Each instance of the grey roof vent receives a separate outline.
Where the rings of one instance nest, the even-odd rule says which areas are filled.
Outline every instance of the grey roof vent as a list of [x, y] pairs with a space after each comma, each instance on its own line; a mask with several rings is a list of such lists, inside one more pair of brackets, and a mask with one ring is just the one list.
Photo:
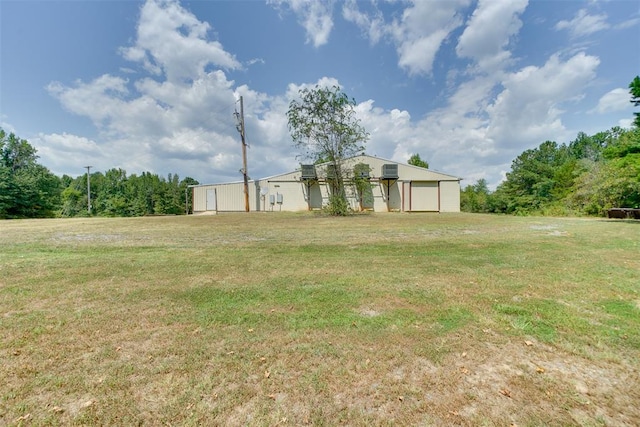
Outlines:
[[315, 170], [315, 165], [311, 164], [306, 164], [308, 165], [301, 165], [301, 179], [304, 180], [313, 180], [317, 178], [316, 169]]
[[398, 179], [398, 165], [396, 164], [383, 164], [382, 166], [382, 170], [381, 179], [389, 180]]

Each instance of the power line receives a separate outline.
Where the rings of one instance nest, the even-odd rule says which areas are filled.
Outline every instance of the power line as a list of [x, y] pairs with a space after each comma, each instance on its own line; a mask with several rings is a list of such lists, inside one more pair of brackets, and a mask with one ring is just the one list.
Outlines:
[[90, 183], [90, 169], [94, 166], [85, 166], [85, 167], [87, 170], [87, 186], [88, 202], [88, 206], [87, 204], [88, 209], [88, 213], [90, 216], [91, 212], [91, 202]]

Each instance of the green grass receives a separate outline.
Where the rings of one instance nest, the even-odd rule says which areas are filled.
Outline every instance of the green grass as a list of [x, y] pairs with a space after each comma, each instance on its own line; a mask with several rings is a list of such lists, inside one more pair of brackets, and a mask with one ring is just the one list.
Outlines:
[[284, 213], [215, 216], [11, 221], [0, 222], [0, 380], [0, 425], [64, 425], [277, 425], [505, 425], [630, 425], [639, 418], [640, 282], [640, 224], [630, 221], [511, 217], [458, 214], [380, 214], [340, 218]]

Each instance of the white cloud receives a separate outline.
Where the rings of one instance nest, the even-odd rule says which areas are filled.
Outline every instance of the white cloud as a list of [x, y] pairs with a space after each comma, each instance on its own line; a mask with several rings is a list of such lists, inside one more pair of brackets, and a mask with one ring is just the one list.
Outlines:
[[628, 89], [616, 88], [606, 93], [599, 99], [598, 104], [595, 109], [590, 111], [601, 114], [611, 112], [629, 110], [632, 104], [630, 102], [630, 95]]
[[[244, 85], [237, 86], [225, 73], [225, 59], [235, 58], [229, 52], [213, 59], [212, 52], [225, 52], [220, 45], [207, 41], [208, 26], [174, 3], [151, 0], [149, 12], [143, 7], [138, 28], [138, 34], [152, 33], [155, 22], [164, 25], [163, 40], [181, 52], [167, 52], [164, 45], [139, 36], [131, 48], [122, 50], [126, 57], [146, 66], [152, 77], [128, 73], [127, 79], [106, 74], [88, 82], [78, 81], [70, 85], [53, 82], [47, 88], [68, 111], [90, 118], [101, 132], [95, 142], [72, 135], [40, 135], [37, 147], [55, 172], [69, 173], [62, 167], [77, 168], [90, 164], [102, 170], [120, 166], [132, 174], [141, 171], [193, 171], [194, 178], [207, 182], [240, 180], [241, 147], [233, 116], [239, 96], [243, 95], [249, 152], [249, 174], [256, 178], [294, 169], [299, 163], [287, 127], [286, 110], [301, 88], [339, 85], [338, 80], [329, 76], [314, 82], [290, 83], [281, 95], [268, 95]], [[457, 53], [479, 64], [479, 73], [455, 76], [452, 71], [445, 104], [421, 117], [412, 117], [409, 111], [399, 108], [382, 109], [371, 99], [358, 103], [356, 113], [371, 136], [367, 153], [405, 162], [411, 154], [418, 153], [435, 169], [471, 180], [485, 178], [493, 187], [499, 182], [515, 156], [547, 139], [565, 141], [572, 136], [563, 123], [563, 108], [583, 95], [595, 75], [600, 59], [581, 52], [567, 58], [552, 54], [544, 64], [525, 66], [511, 72], [505, 66], [510, 64], [509, 42], [521, 28], [519, 17], [526, 6], [525, 1], [498, 3], [480, 1], [457, 45]], [[417, 2], [409, 4], [396, 18], [386, 23], [376, 10], [372, 13], [359, 12], [356, 3], [346, 3], [342, 14], [365, 30], [373, 43], [383, 34], [397, 47], [399, 65], [412, 74], [427, 74], [432, 70], [434, 57], [452, 30], [462, 24], [461, 11], [469, 3], [465, 2]], [[612, 91], [601, 99], [602, 111], [610, 111], [614, 103]]]
[[268, 4], [271, 4], [281, 9], [286, 5], [295, 13], [306, 32], [307, 38], [307, 43], [311, 43], [317, 48], [327, 43], [333, 26], [333, 0], [319, 1], [297, 0], [268, 0]]
[[395, 19], [391, 25], [390, 31], [396, 44], [399, 55], [399, 65], [407, 70], [410, 75], [425, 74], [431, 73], [435, 56], [446, 37], [455, 29], [462, 25], [462, 18], [459, 12], [470, 4], [468, 0], [453, 0], [444, 2], [436, 2], [416, 1], [404, 10], [401, 19]]
[[376, 8], [371, 15], [360, 11], [356, 0], [347, 0], [343, 6], [343, 18], [347, 21], [355, 23], [365, 34], [374, 45], [380, 41], [385, 36], [388, 31], [385, 22], [384, 17], [381, 11]]
[[633, 17], [619, 23], [614, 26], [615, 29], [620, 30], [631, 28], [639, 24], [640, 22], [640, 18], [638, 17]]
[[0, 128], [4, 130], [6, 134], [7, 133], [14, 133], [14, 135], [16, 131], [12, 124], [8, 123], [10, 122], [4, 121], [7, 119], [6, 115], [0, 113]]
[[[40, 134], [30, 140], [30, 141], [37, 150], [40, 157], [46, 160], [47, 167], [55, 174], [73, 174], [74, 169], [79, 175], [83, 168], [89, 165], [99, 167], [104, 167], [110, 164], [106, 159], [109, 157], [107, 152], [94, 141], [83, 137], [65, 133], [61, 134]], [[94, 162], [98, 159], [98, 163]]]
[[518, 17], [527, 8], [528, 0], [506, 0], [502, 1], [490, 0], [480, 0], [459, 40], [456, 51], [460, 57], [466, 57], [474, 59], [482, 70], [489, 72], [501, 68], [511, 55], [505, 48], [509, 44], [510, 38], [517, 34], [522, 26], [522, 22]]
[[556, 30], [568, 30], [572, 37], [579, 37], [586, 36], [608, 28], [611, 26], [607, 23], [607, 14], [593, 15], [589, 15], [585, 9], [580, 9], [571, 21], [563, 20], [558, 22], [555, 26]]
[[348, 1], [343, 7], [343, 18], [355, 24], [366, 34], [370, 41], [374, 44], [383, 38], [389, 38], [396, 47], [396, 51], [398, 55], [398, 65], [407, 71], [409, 75], [429, 75], [432, 71], [434, 61], [437, 53], [443, 43], [453, 30], [462, 25], [463, 20], [460, 14], [470, 4], [470, 0], [453, 0], [442, 2], [411, 0], [406, 2], [407, 6], [403, 11], [401, 16], [395, 18], [389, 22], [385, 21], [384, 17], [374, 2], [372, 13], [361, 12], [356, 1]]
[[[216, 173], [225, 177], [235, 176], [233, 163], [227, 160], [235, 156], [236, 133], [233, 112], [237, 97], [232, 84], [222, 70], [206, 71], [207, 66], [239, 68], [233, 56], [225, 52], [220, 44], [206, 40], [209, 25], [201, 22], [174, 1], [149, 0], [142, 8], [138, 29], [138, 37], [133, 47], [121, 50], [126, 58], [142, 62], [150, 73], [159, 73], [154, 79], [143, 77], [132, 81], [106, 74], [89, 82], [77, 81], [69, 87], [54, 81], [46, 88], [69, 112], [90, 118], [100, 131], [99, 143], [92, 142], [93, 150], [85, 161], [97, 166], [118, 167], [134, 170], [175, 170], [178, 166], [190, 171], [196, 162], [204, 171], [211, 171], [212, 165], [216, 165]], [[53, 147], [64, 147], [60, 137], [55, 135], [40, 135], [41, 140]], [[43, 157], [47, 156], [54, 165], [64, 161], [55, 152], [43, 148]], [[64, 135], [64, 141], [82, 149], [81, 140], [71, 135]], [[130, 80], [136, 75], [129, 74]]]
[[182, 79], [193, 79], [204, 74], [205, 67], [210, 64], [227, 69], [239, 69], [241, 65], [232, 54], [226, 52], [221, 44], [216, 41], [207, 41], [207, 34], [211, 27], [208, 23], [199, 21], [194, 15], [179, 5], [176, 0], [149, 0], [142, 7], [137, 30], [137, 39], [133, 46], [121, 49], [122, 55], [127, 59], [134, 62], [141, 62], [148, 71], [158, 75], [163, 72], [169, 81], [174, 81]]
[[562, 104], [580, 99], [586, 86], [594, 79], [596, 69], [600, 62], [599, 58], [579, 53], [563, 62], [557, 54], [551, 56], [542, 67], [528, 66], [507, 76], [502, 83], [504, 89], [487, 109], [492, 122], [487, 135], [497, 141], [499, 146], [520, 149], [543, 141], [556, 138], [566, 132], [561, 120]]
[[127, 81], [124, 79], [106, 74], [95, 79], [90, 83], [85, 83], [81, 81], [76, 81], [75, 88], [71, 90], [58, 82], [52, 82], [47, 87], [48, 92], [52, 95], [58, 98], [66, 109], [76, 114], [87, 116], [93, 121], [96, 126], [102, 126], [105, 121], [116, 112], [118, 111], [122, 103], [121, 98], [128, 94]]
[[369, 153], [405, 162], [410, 154], [418, 153], [429, 162], [431, 168], [462, 177], [470, 183], [481, 178], [487, 179], [493, 189], [504, 177], [504, 172], [508, 171], [512, 160], [524, 150], [538, 145], [547, 139], [563, 142], [573, 137], [574, 133], [566, 128], [562, 120], [562, 106], [581, 97], [585, 89], [594, 78], [599, 59], [595, 57], [579, 53], [564, 61], [557, 55], [552, 55], [543, 66], [528, 66], [511, 73], [506, 73], [500, 82], [490, 75], [480, 75], [460, 85], [449, 98], [446, 106], [435, 110], [418, 120], [411, 120], [409, 113], [396, 110], [386, 111], [373, 107], [373, 101], [368, 101], [359, 105], [359, 116], [373, 137], [367, 149]]

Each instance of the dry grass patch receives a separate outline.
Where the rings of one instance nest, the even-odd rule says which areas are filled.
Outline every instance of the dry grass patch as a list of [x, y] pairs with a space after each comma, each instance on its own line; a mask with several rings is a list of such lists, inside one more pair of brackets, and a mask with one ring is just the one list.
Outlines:
[[330, 218], [304, 214], [241, 214], [198, 217], [8, 221], [0, 223], [0, 360], [0, 424], [61, 425], [336, 425], [633, 425], [638, 420], [640, 327], [639, 259], [640, 226], [635, 222], [548, 218], [521, 218], [475, 215], [366, 215], [347, 218]]

